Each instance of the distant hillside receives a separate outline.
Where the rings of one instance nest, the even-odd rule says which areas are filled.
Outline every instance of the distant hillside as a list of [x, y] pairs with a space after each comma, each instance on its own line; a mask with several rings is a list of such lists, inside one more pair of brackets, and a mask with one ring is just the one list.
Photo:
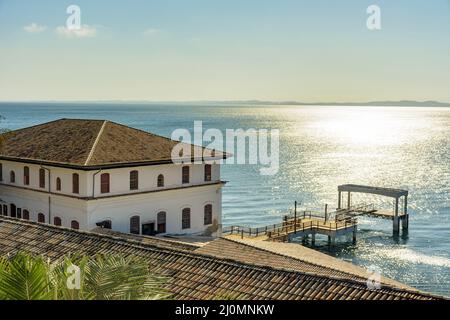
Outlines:
[[256, 105], [254, 104], [263, 105], [303, 105], [338, 106], [406, 106], [413, 107], [417, 106], [424, 107], [450, 107], [450, 103], [445, 102], [431, 101], [412, 101], [408, 100], [396, 101], [382, 101], [360, 102], [325, 102], [311, 103], [295, 101], [282, 101], [278, 102], [270, 101], [246, 100], [244, 101], [199, 101], [199, 103], [214, 103], [243, 104]]

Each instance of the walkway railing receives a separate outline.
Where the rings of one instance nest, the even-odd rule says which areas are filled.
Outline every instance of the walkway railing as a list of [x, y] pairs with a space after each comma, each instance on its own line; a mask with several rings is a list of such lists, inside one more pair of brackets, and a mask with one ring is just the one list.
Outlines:
[[294, 215], [286, 215], [281, 223], [260, 227], [229, 226], [222, 229], [222, 234], [234, 234], [239, 235], [242, 237], [251, 237], [266, 236], [271, 238], [298, 232], [311, 231], [335, 231], [355, 226], [356, 224], [356, 219], [351, 217], [346, 218], [339, 221], [324, 220], [324, 216], [312, 213], [311, 211], [305, 211], [298, 214], [296, 220]]

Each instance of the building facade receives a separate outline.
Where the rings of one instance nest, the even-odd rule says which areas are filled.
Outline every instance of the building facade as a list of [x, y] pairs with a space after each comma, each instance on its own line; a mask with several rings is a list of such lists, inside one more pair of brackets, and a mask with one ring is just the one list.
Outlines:
[[122, 232], [150, 235], [159, 234], [198, 234], [214, 236], [219, 234], [221, 229], [221, 190], [224, 183], [220, 179], [220, 165], [217, 160], [222, 159], [225, 154], [212, 152], [209, 158], [204, 157], [201, 162], [190, 156], [191, 163], [176, 164], [171, 161], [171, 150], [178, 142], [111, 122], [99, 120], [78, 120], [62, 119], [57, 121], [6, 133], [4, 137], [0, 154], [0, 195], [1, 213], [7, 216], [77, 229], [90, 230], [99, 226]]

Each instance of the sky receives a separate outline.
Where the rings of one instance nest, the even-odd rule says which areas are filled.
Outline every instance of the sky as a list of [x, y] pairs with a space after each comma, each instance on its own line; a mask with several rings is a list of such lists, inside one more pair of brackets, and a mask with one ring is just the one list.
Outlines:
[[[0, 101], [59, 100], [140, 100], [163, 101], [228, 100], [253, 100], [320, 102], [358, 102], [382, 100], [433, 100], [450, 103], [450, 0], [397, 0], [393, 1], [337, 0], [148, 0], [108, 1], [98, 0], [48, 1], [0, 0]], [[81, 30], [67, 29], [67, 6], [77, 4], [81, 10]], [[366, 23], [369, 15], [366, 11], [370, 5], [378, 5], [381, 13], [381, 30], [368, 30]]]

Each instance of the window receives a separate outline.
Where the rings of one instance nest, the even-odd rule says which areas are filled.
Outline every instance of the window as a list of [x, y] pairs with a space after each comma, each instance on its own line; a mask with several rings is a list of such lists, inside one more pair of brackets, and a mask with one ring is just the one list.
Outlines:
[[133, 234], [140, 234], [140, 217], [138, 216], [134, 216], [130, 218], [130, 233]]
[[45, 188], [45, 169], [41, 168], [39, 171], [39, 187], [41, 188]]
[[204, 169], [204, 181], [211, 181], [211, 165], [209, 164], [205, 164]]
[[158, 174], [157, 183], [157, 187], [164, 187], [164, 176], [165, 175], [161, 174], [159, 176]]
[[16, 216], [16, 206], [13, 204], [11, 204], [10, 207], [10, 216], [15, 218]]
[[184, 166], [183, 168], [182, 166], [182, 182], [183, 184], [188, 183], [189, 183], [189, 175], [190, 175], [189, 173], [190, 171], [188, 166]]
[[208, 225], [212, 224], [212, 205], [210, 204], [208, 204], [204, 206], [204, 225]]
[[130, 190], [137, 190], [138, 188], [138, 171], [136, 170], [134, 170], [130, 172]]
[[25, 166], [24, 169], [23, 181], [24, 185], [29, 185], [30, 183], [30, 178], [29, 167], [27, 166]]
[[110, 191], [110, 177], [109, 173], [104, 173], [102, 174], [101, 175], [101, 193], [109, 193]]
[[61, 226], [62, 224], [61, 218], [57, 217], [54, 217], [54, 225], [57, 226]]
[[162, 211], [157, 213], [157, 229], [158, 233], [165, 233], [166, 231], [166, 212]]
[[3, 215], [6, 216], [8, 215], [8, 207], [5, 203], [3, 206]]
[[0, 165], [0, 181], [3, 181], [3, 168], [1, 162]]
[[45, 215], [43, 213], [39, 213], [38, 216], [38, 222], [41, 223], [45, 223]]
[[77, 173], [73, 173], [72, 178], [72, 192], [76, 194], [80, 193], [79, 192], [79, 175]]
[[17, 218], [21, 219], [22, 217], [22, 209], [21, 208], [17, 208], [16, 210], [16, 214]]
[[78, 230], [79, 228], [79, 224], [76, 220], [72, 220], [71, 223], [71, 227], [72, 229], [76, 229]]
[[61, 191], [61, 179], [58, 177], [56, 180], [56, 189], [57, 191]]
[[190, 215], [191, 211], [190, 208], [186, 208], [182, 210], [182, 229], [189, 229], [190, 227]]
[[29, 220], [29, 211], [25, 209], [23, 211], [23, 219], [25, 220]]
[[14, 171], [10, 171], [10, 181], [11, 183], [15, 183], [15, 172]]

